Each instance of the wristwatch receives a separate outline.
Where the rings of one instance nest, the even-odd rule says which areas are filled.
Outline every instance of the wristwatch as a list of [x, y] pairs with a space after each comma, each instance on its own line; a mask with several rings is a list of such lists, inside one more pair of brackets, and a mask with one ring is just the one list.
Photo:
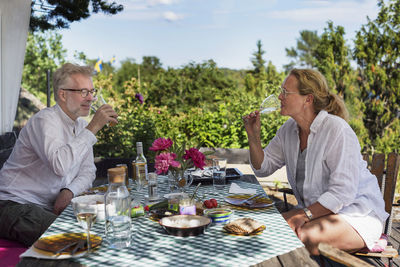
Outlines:
[[310, 221], [312, 220], [313, 216], [311, 212], [308, 208], [304, 208], [303, 210], [305, 213], [307, 217]]

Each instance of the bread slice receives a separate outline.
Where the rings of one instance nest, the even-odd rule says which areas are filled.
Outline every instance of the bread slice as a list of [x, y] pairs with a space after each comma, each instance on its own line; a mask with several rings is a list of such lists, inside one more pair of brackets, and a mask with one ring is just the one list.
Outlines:
[[231, 222], [231, 223], [225, 225], [224, 228], [227, 231], [234, 234], [244, 235], [248, 235], [258, 231], [262, 228], [263, 228], [263, 224], [251, 218], [241, 218]]

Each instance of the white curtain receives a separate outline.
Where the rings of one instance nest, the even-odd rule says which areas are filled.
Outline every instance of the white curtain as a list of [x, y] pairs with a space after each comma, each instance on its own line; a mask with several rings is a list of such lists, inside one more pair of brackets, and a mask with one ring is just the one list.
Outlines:
[[31, 0], [0, 0], [0, 134], [7, 132], [12, 131], [18, 103], [18, 99], [21, 83], [22, 73], [29, 25]]

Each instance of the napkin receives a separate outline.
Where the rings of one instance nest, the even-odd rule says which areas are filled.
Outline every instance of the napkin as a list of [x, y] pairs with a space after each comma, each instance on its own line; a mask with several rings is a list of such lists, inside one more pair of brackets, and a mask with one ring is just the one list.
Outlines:
[[257, 193], [256, 189], [249, 188], [245, 189], [246, 188], [241, 188], [238, 184], [234, 183], [231, 183], [230, 190], [229, 188], [229, 193], [234, 194], [255, 194]]
[[199, 177], [212, 177], [212, 169], [210, 168], [204, 168], [203, 170], [199, 169], [196, 170], [191, 173], [193, 175]]
[[69, 254], [61, 254], [57, 256], [55, 254], [49, 253], [41, 253], [32, 246], [18, 257], [22, 258], [25, 257], [30, 257], [42, 259], [54, 259], [52, 260], [61, 259], [76, 258], [84, 256], [86, 253], [86, 251], [74, 254], [73, 256]]

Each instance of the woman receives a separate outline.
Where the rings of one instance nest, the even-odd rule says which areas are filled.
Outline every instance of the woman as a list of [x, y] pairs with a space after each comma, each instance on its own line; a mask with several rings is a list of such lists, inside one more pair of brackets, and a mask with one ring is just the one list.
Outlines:
[[356, 135], [346, 121], [347, 111], [343, 102], [337, 95], [330, 93], [324, 76], [317, 71], [308, 69], [293, 69], [283, 83], [279, 99], [281, 103], [281, 115], [292, 117], [280, 127], [276, 135], [263, 151], [261, 144], [260, 131], [260, 114], [258, 110], [243, 117], [250, 148], [250, 157], [252, 168], [257, 176], [268, 176], [286, 164], [288, 180], [293, 190], [298, 203], [296, 208], [283, 214], [289, 225], [296, 233], [311, 254], [318, 255], [318, 243], [323, 242], [328, 243], [337, 248], [348, 251], [356, 251], [366, 246], [371, 249], [381, 235], [384, 221], [388, 216], [384, 209], [384, 202], [378, 186], [377, 179], [369, 172], [360, 152], [360, 146]]

